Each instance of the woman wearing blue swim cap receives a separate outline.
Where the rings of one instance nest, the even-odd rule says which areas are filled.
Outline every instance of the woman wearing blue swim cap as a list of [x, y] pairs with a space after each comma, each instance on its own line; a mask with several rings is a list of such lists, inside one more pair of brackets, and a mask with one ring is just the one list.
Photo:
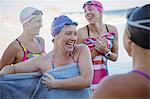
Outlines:
[[[44, 73], [44, 75], [41, 82], [44, 86], [44, 88], [39, 90], [38, 96], [40, 96], [45, 90], [44, 95], [47, 94], [49, 95], [45, 96], [54, 99], [88, 99], [90, 95], [91, 89], [90, 91], [90, 86], [92, 79], [92, 68], [91, 70], [92, 64], [91, 59], [90, 52], [87, 46], [83, 44], [76, 44], [77, 37], [77, 33], [76, 29], [77, 23], [72, 21], [70, 18], [64, 15], [55, 18], [52, 23], [51, 28], [51, 33], [54, 38], [54, 49], [47, 54], [48, 55], [36, 57], [30, 60], [16, 64], [12, 66], [5, 66], [0, 72], [1, 77], [3, 75], [16, 73], [29, 72], [40, 71]], [[50, 93], [48, 89], [45, 91], [46, 88], [50, 89]], [[36, 99], [38, 98], [34, 98], [32, 99]]]

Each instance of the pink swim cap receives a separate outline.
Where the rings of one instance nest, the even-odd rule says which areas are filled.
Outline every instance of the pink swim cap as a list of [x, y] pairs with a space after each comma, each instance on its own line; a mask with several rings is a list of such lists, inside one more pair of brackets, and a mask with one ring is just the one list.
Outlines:
[[93, 0], [89, 0], [91, 1], [86, 1], [88, 2], [84, 3], [83, 8], [88, 5], [95, 7], [98, 11], [103, 12], [103, 7], [102, 3], [98, 2], [100, 1]]

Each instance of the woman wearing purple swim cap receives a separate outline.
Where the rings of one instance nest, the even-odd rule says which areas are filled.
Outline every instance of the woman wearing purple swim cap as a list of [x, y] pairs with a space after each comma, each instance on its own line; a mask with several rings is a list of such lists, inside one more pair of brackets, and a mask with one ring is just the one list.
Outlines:
[[97, 85], [103, 77], [107, 76], [108, 75], [107, 60], [109, 60], [116, 61], [118, 57], [118, 33], [116, 27], [108, 24], [104, 24], [102, 19], [103, 15], [103, 6], [101, 2], [94, 0], [90, 0], [92, 1], [86, 1], [88, 2], [84, 3], [83, 7], [85, 14], [85, 16], [89, 24], [83, 27], [78, 30], [78, 38], [77, 43], [82, 43], [87, 44], [91, 52], [93, 65], [94, 72], [93, 81], [91, 87], [94, 90], [97, 86]]
[[40, 56], [45, 54], [45, 46], [43, 38], [39, 37], [36, 36], [39, 35], [40, 29], [42, 26], [42, 15], [43, 15], [42, 11], [39, 10], [33, 7], [27, 7], [23, 9], [20, 14], [20, 22], [21, 22], [23, 26], [23, 30], [22, 34], [9, 45], [4, 52], [0, 61], [0, 69], [7, 65], [15, 64], [20, 62], [25, 61], [35, 56]]

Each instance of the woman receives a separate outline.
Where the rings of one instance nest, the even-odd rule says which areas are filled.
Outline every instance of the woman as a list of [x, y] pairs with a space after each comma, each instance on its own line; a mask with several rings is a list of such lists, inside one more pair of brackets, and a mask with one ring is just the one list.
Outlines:
[[[35, 57], [35, 58], [16, 64], [12, 66], [6, 66], [0, 71], [0, 75], [4, 75], [14, 73], [29, 72], [40, 71], [47, 74], [44, 75], [43, 79], [42, 77], [42, 82], [47, 88], [52, 89], [58, 93], [56, 89], [77, 89], [75, 90], [67, 90], [67, 92], [62, 95], [58, 95], [53, 98], [58, 99], [55, 97], [62, 97], [59, 99], [65, 99], [67, 98], [63, 95], [68, 95], [68, 93], [77, 94], [74, 96], [70, 96], [69, 99], [76, 99], [74, 98], [82, 99], [86, 99], [88, 98], [90, 94], [86, 92], [90, 91], [86, 89], [84, 89], [89, 87], [91, 83], [92, 77], [92, 72], [91, 65], [92, 65], [90, 53], [89, 49], [84, 45], [80, 44], [76, 44], [77, 37], [76, 26], [77, 24], [71, 20], [71, 19], [64, 15], [55, 18], [53, 22], [51, 27], [52, 31], [51, 30], [52, 35], [54, 38], [54, 48], [51, 52], [44, 56]], [[58, 79], [49, 74], [46, 73], [51, 70], [57, 70], [61, 69], [60, 73], [66, 70], [67, 67], [75, 67], [79, 69], [79, 75], [74, 75], [75, 71], [66, 71], [67, 72], [66, 77], [62, 78], [63, 73], [60, 75], [57, 74], [57, 76], [61, 76], [62, 79], [58, 78]], [[60, 93], [64, 93], [64, 90], [61, 90]], [[50, 97], [52, 97], [55, 95], [53, 94], [54, 95]], [[72, 75], [72, 77], [69, 76]], [[82, 89], [84, 90], [79, 90]]]
[[77, 42], [79, 43], [83, 43], [87, 45], [88, 45], [89, 48], [91, 52], [93, 65], [94, 72], [93, 81], [91, 86], [93, 90], [95, 89], [97, 85], [103, 77], [107, 76], [108, 75], [107, 62], [108, 59], [114, 61], [116, 61], [118, 57], [118, 35], [116, 27], [112, 26], [113, 25], [104, 24], [102, 20], [103, 12], [103, 5], [99, 2], [94, 0], [92, 1], [88, 1], [84, 4], [83, 8], [85, 12], [85, 16], [89, 24], [83, 27], [78, 30], [78, 38]]
[[36, 56], [44, 55], [45, 53], [45, 46], [43, 38], [35, 36], [39, 35], [40, 29], [42, 26], [42, 17], [43, 13], [39, 10], [35, 8], [31, 7], [27, 7], [23, 9], [20, 14], [20, 20], [23, 25], [23, 33], [15, 40], [10, 44], [4, 52], [0, 61], [0, 69], [7, 65], [15, 64], [20, 62], [25, 61], [28, 59], [33, 57]]
[[141, 7], [134, 9], [128, 16], [126, 27], [123, 40], [124, 42], [124, 46], [129, 56], [131, 56], [133, 60], [133, 69], [131, 72], [124, 74], [116, 75], [104, 78], [100, 83], [98, 87], [94, 92], [91, 98], [92, 99], [112, 99], [112, 97], [115, 99], [149, 99], [150, 97], [150, 41], [150, 16], [149, 14], [150, 4], [148, 4]]

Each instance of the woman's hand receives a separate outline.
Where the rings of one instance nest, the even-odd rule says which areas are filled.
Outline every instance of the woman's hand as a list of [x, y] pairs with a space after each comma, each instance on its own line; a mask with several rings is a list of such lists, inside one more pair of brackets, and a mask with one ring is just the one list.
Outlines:
[[45, 84], [45, 87], [49, 89], [54, 88], [56, 88], [54, 86], [55, 82], [54, 84], [55, 79], [51, 74], [45, 73], [42, 78], [42, 82], [41, 82], [44, 86]]
[[8, 65], [7, 65], [3, 67], [0, 72], [0, 76], [1, 76], [14, 73], [15, 69], [14, 71], [14, 66]]
[[109, 50], [107, 47], [107, 40], [104, 36], [103, 38], [97, 39], [95, 45], [95, 49], [99, 52], [104, 54], [108, 52]]

